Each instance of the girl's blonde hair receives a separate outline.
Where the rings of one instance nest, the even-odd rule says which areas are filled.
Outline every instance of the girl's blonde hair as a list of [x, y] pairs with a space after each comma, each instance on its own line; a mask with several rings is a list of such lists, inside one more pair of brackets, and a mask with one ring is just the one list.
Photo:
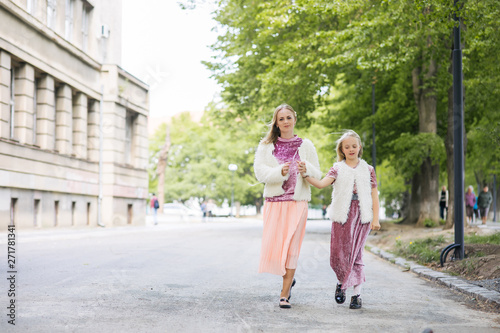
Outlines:
[[269, 130], [264, 138], [263, 137], [262, 143], [268, 144], [272, 143], [276, 143], [277, 140], [280, 135], [280, 130], [276, 124], [277, 122], [277, 116], [278, 112], [284, 109], [291, 111], [293, 113], [295, 121], [297, 120], [297, 114], [293, 108], [290, 105], [286, 104], [281, 104], [275, 109], [272, 120], [270, 124], [268, 124]]
[[353, 137], [357, 139], [359, 144], [360, 148], [358, 155], [358, 158], [361, 158], [363, 151], [363, 147], [362, 145], [360, 136], [355, 132], [351, 130], [346, 130], [343, 134], [337, 141], [336, 152], [337, 150], [337, 158], [338, 162], [339, 162], [346, 159], [345, 155], [342, 151], [342, 142], [348, 137]]

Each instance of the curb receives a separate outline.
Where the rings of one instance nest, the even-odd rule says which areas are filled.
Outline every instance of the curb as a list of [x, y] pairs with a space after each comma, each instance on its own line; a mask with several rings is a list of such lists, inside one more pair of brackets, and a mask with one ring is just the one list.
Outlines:
[[375, 247], [367, 248], [370, 252], [388, 261], [414, 273], [421, 277], [428, 279], [439, 284], [450, 288], [466, 295], [493, 305], [496, 307], [500, 307], [500, 293], [492, 290], [469, 283], [463, 280], [445, 273], [435, 271], [429, 268], [407, 260]]

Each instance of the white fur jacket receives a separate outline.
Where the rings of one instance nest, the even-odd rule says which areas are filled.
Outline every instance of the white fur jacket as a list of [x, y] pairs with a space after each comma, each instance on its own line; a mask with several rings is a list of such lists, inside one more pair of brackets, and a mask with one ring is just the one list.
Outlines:
[[[265, 144], [261, 142], [258, 147], [255, 155], [254, 166], [254, 171], [258, 181], [265, 184], [263, 197], [272, 197], [284, 194], [283, 186], [283, 182], [290, 177], [290, 172], [286, 176], [282, 176], [282, 163], [281, 166], [273, 154], [274, 148], [274, 144]], [[307, 139], [303, 139], [301, 146], [297, 149], [301, 161], [306, 161], [306, 175], [319, 179], [321, 179], [321, 173], [318, 158], [315, 147], [311, 141]], [[310, 185], [300, 174], [296, 174], [297, 180], [294, 192], [294, 201], [311, 201], [311, 194]]]
[[354, 168], [350, 167], [343, 161], [335, 163], [339, 165], [337, 177], [333, 184], [332, 201], [330, 208], [329, 215], [332, 221], [344, 224], [347, 220], [355, 183], [356, 185], [360, 209], [361, 223], [370, 223], [373, 219], [373, 200], [371, 194], [372, 188], [370, 175], [371, 171], [370, 167], [365, 161], [361, 159], [358, 165]]

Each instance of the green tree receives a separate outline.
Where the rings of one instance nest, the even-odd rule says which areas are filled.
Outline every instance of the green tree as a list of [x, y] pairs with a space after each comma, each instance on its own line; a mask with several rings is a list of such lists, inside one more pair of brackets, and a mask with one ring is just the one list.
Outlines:
[[[453, 150], [451, 100], [451, 61], [453, 14], [454, 9], [452, 0], [427, 1], [387, 0], [322, 1], [312, 0], [282, 0], [271, 2], [260, 0], [221, 0], [215, 15], [224, 32], [213, 47], [221, 55], [207, 64], [223, 87], [223, 97], [226, 105], [219, 113], [227, 122], [244, 116], [266, 122], [268, 111], [283, 101], [293, 105], [301, 118], [298, 127], [309, 127], [310, 123], [319, 123], [325, 127], [325, 133], [336, 133], [343, 128], [353, 128], [364, 138], [366, 151], [372, 147], [369, 138], [372, 122], [377, 125], [377, 165], [387, 160], [404, 167], [395, 169], [409, 187], [406, 215], [410, 222], [421, 222], [427, 218], [438, 220], [439, 161], [445, 156], [442, 147], [444, 142], [447, 154], [446, 168], [449, 180], [453, 178], [453, 160], [449, 155]], [[458, 14], [464, 18], [464, 68], [466, 95], [466, 130], [469, 135], [479, 139], [478, 128], [495, 120], [491, 115], [498, 107], [498, 65], [496, 59], [498, 52], [498, 4], [495, 0], [475, 1], [463, 0]], [[424, 140], [425, 149], [415, 148], [412, 154], [404, 154], [414, 160], [402, 160], [396, 147], [404, 146], [400, 140], [419, 143]], [[371, 88], [374, 82], [377, 99], [377, 114], [371, 116]], [[411, 177], [402, 170], [413, 170]], [[432, 158], [436, 154], [441, 154], [440, 159]], [[331, 142], [335, 141], [335, 135], [330, 135]], [[369, 153], [364, 156], [370, 161]]]

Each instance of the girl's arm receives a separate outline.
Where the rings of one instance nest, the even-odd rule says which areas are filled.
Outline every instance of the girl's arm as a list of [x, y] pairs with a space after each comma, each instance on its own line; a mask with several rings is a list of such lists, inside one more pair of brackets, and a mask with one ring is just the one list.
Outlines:
[[377, 188], [372, 188], [372, 194], [373, 214], [373, 219], [370, 228], [373, 230], [379, 230], [381, 227], [379, 221], [379, 199], [378, 192]]
[[335, 180], [335, 178], [327, 177], [329, 176], [322, 178], [324, 179], [319, 180], [315, 178], [308, 176], [305, 179], [312, 185], [320, 189], [321, 189], [332, 184]]

